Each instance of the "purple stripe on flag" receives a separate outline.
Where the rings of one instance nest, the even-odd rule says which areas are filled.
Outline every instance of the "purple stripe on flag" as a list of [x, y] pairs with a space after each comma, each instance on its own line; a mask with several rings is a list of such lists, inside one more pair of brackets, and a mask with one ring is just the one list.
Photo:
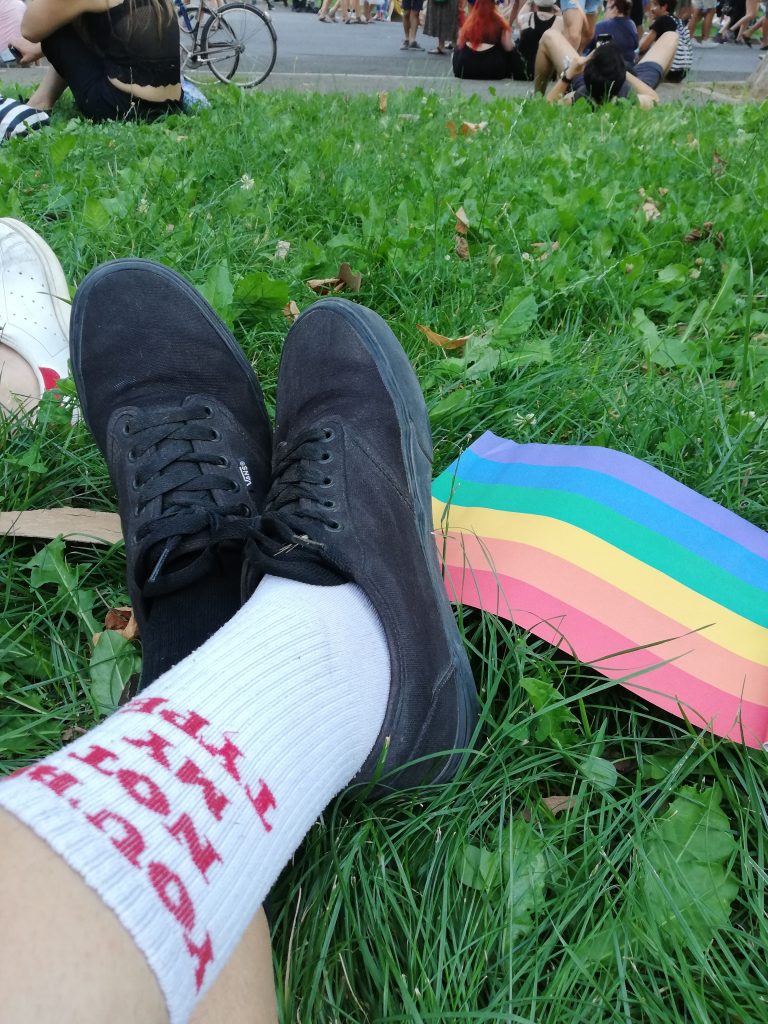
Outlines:
[[[715, 502], [701, 495], [644, 462], [626, 454], [602, 447], [530, 444], [521, 444], [501, 438], [489, 430], [471, 445], [471, 449], [478, 457], [501, 464], [520, 464], [588, 469], [620, 480], [650, 495], [729, 538], [760, 557], [768, 559], [768, 534]], [[460, 464], [457, 476], [461, 476]]]

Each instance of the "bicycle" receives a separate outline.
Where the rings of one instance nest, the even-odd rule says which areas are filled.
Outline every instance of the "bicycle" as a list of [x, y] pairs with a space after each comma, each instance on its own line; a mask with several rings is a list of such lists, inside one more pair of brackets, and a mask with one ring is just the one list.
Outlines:
[[[206, 1], [188, 6], [183, 0], [174, 0], [177, 9], [181, 41], [181, 73], [195, 83], [209, 80], [209, 73], [222, 82], [231, 82], [243, 89], [252, 88], [262, 83], [272, 71], [277, 57], [277, 38], [270, 16], [245, 0], [225, 3], [221, 6], [211, 6]], [[270, 10], [272, 4], [267, 0]]]

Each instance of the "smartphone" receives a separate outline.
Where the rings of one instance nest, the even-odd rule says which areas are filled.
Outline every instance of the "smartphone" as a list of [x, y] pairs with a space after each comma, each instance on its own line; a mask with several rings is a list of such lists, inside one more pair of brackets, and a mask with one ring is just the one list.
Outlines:
[[21, 52], [16, 47], [10, 46], [1, 52], [0, 53], [0, 63], [7, 65], [11, 65], [17, 63], [22, 57]]
[[601, 33], [597, 35], [596, 43], [596, 47], [603, 45], [608, 42], [612, 41], [612, 35], [608, 33]]

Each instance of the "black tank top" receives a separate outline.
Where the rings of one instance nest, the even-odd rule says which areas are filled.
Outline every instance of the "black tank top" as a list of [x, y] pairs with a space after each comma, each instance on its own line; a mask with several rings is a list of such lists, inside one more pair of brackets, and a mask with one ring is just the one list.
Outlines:
[[82, 16], [85, 30], [104, 59], [107, 76], [126, 84], [160, 87], [180, 84], [180, 44], [178, 22], [173, 12], [159, 14], [150, 0], [124, 0], [124, 2], [101, 13], [87, 13]]
[[530, 71], [531, 77], [533, 77], [533, 69], [540, 40], [545, 31], [550, 30], [555, 23], [555, 18], [543, 19], [538, 17], [537, 13], [533, 11], [533, 24], [521, 31], [518, 43], [518, 49]]

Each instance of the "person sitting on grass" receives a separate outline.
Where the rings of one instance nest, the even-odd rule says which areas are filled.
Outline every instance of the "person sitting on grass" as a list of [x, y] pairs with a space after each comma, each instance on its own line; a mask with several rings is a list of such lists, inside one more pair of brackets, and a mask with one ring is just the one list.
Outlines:
[[692, 45], [688, 28], [682, 20], [675, 16], [676, 0], [651, 0], [649, 7], [649, 15], [652, 20], [649, 29], [643, 36], [639, 45], [639, 53], [641, 57], [666, 33], [675, 32], [677, 36], [677, 47], [672, 64], [666, 76], [668, 82], [680, 83], [686, 76], [692, 64]]
[[630, 15], [632, 8], [631, 0], [608, 0], [606, 6], [604, 20], [597, 24], [594, 35], [585, 49], [585, 53], [590, 53], [597, 47], [599, 37], [609, 35], [621, 51], [627, 68], [631, 70], [636, 61], [636, 53], [639, 40], [636, 26]]
[[526, 6], [526, 10], [518, 16], [517, 23], [520, 28], [520, 32], [517, 44], [517, 48], [527, 65], [527, 72], [526, 80], [533, 80], [535, 60], [540, 40], [544, 33], [552, 29], [563, 32], [563, 19], [555, 0], [539, 0]]
[[43, 53], [51, 65], [42, 81], [26, 104], [8, 100], [17, 107], [16, 116], [47, 116], [67, 87], [71, 89], [77, 108], [82, 115], [92, 121], [139, 119], [151, 121], [164, 114], [181, 110], [181, 86], [179, 28], [172, 0], [29, 0], [22, 24], [22, 32], [28, 40], [41, 43]]
[[554, 32], [547, 32], [542, 38], [536, 63], [536, 91], [544, 94], [548, 81], [556, 74], [557, 80], [547, 97], [547, 101], [569, 104], [580, 98], [585, 98], [598, 105], [610, 100], [623, 99], [636, 95], [639, 105], [646, 109], [656, 105], [658, 96], [655, 90], [671, 65], [677, 48], [677, 39], [670, 32], [661, 37], [635, 67], [631, 73], [627, 71], [621, 52], [614, 42], [607, 42], [588, 55], [579, 55], [564, 36]]
[[455, 77], [480, 80], [498, 80], [512, 77], [517, 80], [526, 81], [531, 78], [527, 63], [513, 41], [511, 24], [498, 10], [494, 0], [477, 0], [459, 34], [457, 45], [453, 55], [453, 70]]

